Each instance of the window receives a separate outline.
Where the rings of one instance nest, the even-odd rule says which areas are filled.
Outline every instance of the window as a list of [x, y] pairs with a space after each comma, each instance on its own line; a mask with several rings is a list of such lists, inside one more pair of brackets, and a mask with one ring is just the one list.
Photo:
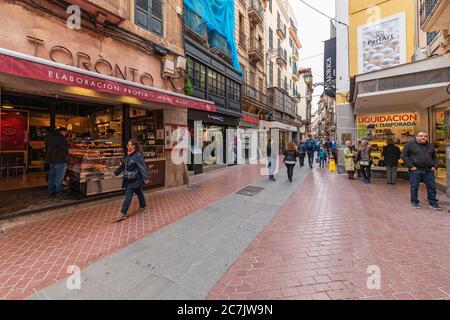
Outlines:
[[[206, 66], [193, 59], [189, 57], [190, 60], [192, 60], [193, 70], [192, 77], [191, 77], [193, 84], [194, 87], [204, 90], [206, 89]], [[188, 74], [190, 77], [189, 73], [189, 69]]]
[[136, 0], [135, 5], [135, 23], [139, 26], [158, 35], [163, 36], [163, 5], [162, 0]]
[[273, 83], [273, 63], [271, 60], [269, 63], [269, 83], [272, 87]]
[[228, 99], [233, 101], [236, 102], [240, 102], [241, 98], [240, 87], [239, 83], [229, 79], [227, 79]]
[[269, 49], [273, 49], [273, 31], [271, 27], [269, 27]]
[[269, 10], [272, 14], [272, 0], [269, 0]]
[[277, 76], [278, 87], [281, 88], [281, 69], [279, 68], [278, 67]]

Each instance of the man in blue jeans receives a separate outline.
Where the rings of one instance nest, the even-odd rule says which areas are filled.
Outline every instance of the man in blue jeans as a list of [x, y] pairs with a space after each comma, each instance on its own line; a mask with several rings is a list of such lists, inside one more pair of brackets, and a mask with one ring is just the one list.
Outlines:
[[409, 173], [411, 189], [411, 199], [412, 207], [416, 209], [420, 209], [420, 204], [418, 198], [418, 194], [420, 183], [423, 182], [426, 186], [428, 197], [429, 207], [435, 210], [441, 211], [442, 209], [438, 204], [436, 197], [435, 171], [438, 169], [438, 162], [434, 146], [428, 141], [428, 133], [424, 131], [419, 131], [416, 136], [415, 140], [408, 142], [405, 146], [402, 153], [402, 159], [409, 169]]
[[66, 142], [67, 130], [64, 128], [60, 128], [45, 138], [45, 143], [47, 152], [46, 156], [46, 160], [49, 165], [48, 184], [48, 196], [54, 196], [63, 194], [63, 182], [67, 166], [68, 151], [69, 145], [67, 141]]

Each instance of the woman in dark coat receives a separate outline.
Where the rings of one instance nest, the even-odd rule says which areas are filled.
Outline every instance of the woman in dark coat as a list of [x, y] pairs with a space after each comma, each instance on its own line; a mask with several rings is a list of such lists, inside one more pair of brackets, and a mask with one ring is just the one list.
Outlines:
[[139, 212], [145, 211], [147, 207], [145, 197], [143, 193], [142, 187], [149, 182], [149, 175], [145, 164], [144, 157], [141, 151], [139, 143], [134, 139], [130, 139], [127, 146], [127, 154], [120, 167], [115, 170], [112, 177], [116, 177], [123, 172], [123, 186], [125, 190], [125, 197], [122, 208], [116, 220], [119, 221], [125, 219], [134, 194], [134, 193], [138, 196], [139, 204]]
[[292, 142], [289, 142], [286, 149], [283, 154], [284, 158], [283, 162], [284, 162], [287, 168], [287, 172], [289, 181], [292, 182], [293, 176], [293, 171], [297, 161], [298, 154], [296, 145]]

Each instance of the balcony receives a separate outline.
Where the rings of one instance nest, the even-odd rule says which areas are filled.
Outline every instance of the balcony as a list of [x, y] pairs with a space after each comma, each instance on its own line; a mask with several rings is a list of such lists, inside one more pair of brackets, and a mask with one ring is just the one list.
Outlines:
[[248, 14], [250, 19], [250, 23], [254, 26], [261, 24], [264, 22], [264, 11], [262, 6], [260, 0], [250, 0], [249, 3], [248, 10]]
[[250, 43], [250, 47], [248, 52], [250, 63], [253, 65], [264, 62], [264, 48], [261, 41], [256, 40], [258, 39], [253, 38]]
[[292, 96], [290, 97], [297, 103], [301, 102], [301, 96], [298, 92], [294, 92]]
[[224, 36], [223, 36], [214, 30], [209, 33], [208, 40], [211, 52], [212, 52], [222, 58], [228, 63], [231, 63], [231, 59], [232, 53], [231, 47], [227, 41], [226, 40]]
[[420, 9], [420, 17], [421, 29], [426, 32], [438, 31], [441, 30], [450, 29], [450, 0], [421, 0]]
[[282, 67], [287, 65], [287, 52], [285, 49], [279, 48], [278, 48], [276, 52], [276, 61], [279, 66]]
[[245, 9], [247, 6], [247, 0], [239, 0], [239, 1]]
[[293, 72], [292, 76], [292, 80], [296, 82], [297, 81], [299, 80], [299, 75], [297, 67], [297, 65], [295, 62], [293, 65], [292, 74]]
[[243, 98], [252, 103], [257, 103], [265, 107], [266, 109], [271, 110], [271, 105], [268, 100], [268, 96], [263, 93], [255, 88], [245, 83], [243, 85]]
[[293, 48], [293, 49], [291, 53], [291, 59], [294, 61], [298, 61], [299, 57], [298, 49], [297, 48]]
[[118, 0], [114, 1], [104, 0], [65, 0], [70, 4], [74, 5], [78, 5], [81, 9], [92, 14], [96, 17], [96, 22], [103, 25], [105, 21], [107, 21], [113, 24], [119, 24], [127, 18], [129, 5], [129, 0]]
[[286, 38], [286, 29], [287, 29], [285, 24], [280, 20], [282, 19], [278, 19], [277, 24], [277, 33], [281, 40]]
[[204, 45], [208, 44], [208, 39], [207, 28], [206, 24], [200, 15], [197, 14], [193, 11], [185, 7], [184, 16], [184, 21], [187, 34], [188, 33], [198, 41]]
[[247, 39], [246, 35], [242, 32], [240, 32], [239, 35], [239, 46], [245, 50], [247, 49]]

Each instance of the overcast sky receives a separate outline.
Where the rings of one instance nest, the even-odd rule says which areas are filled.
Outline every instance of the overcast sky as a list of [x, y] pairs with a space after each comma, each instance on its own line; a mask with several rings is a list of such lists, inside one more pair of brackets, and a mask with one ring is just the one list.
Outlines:
[[[298, 33], [302, 46], [298, 63], [300, 67], [311, 67], [314, 78], [314, 83], [323, 82], [323, 58], [324, 46], [323, 41], [328, 40], [330, 36], [330, 24], [329, 19], [305, 5], [299, 0], [289, 0], [298, 21]], [[303, 0], [307, 3], [328, 15], [335, 18], [335, 0]], [[316, 110], [320, 94], [323, 92], [323, 86], [315, 87], [312, 110]], [[309, 59], [304, 59], [316, 55], [321, 54], [320, 56]]]

